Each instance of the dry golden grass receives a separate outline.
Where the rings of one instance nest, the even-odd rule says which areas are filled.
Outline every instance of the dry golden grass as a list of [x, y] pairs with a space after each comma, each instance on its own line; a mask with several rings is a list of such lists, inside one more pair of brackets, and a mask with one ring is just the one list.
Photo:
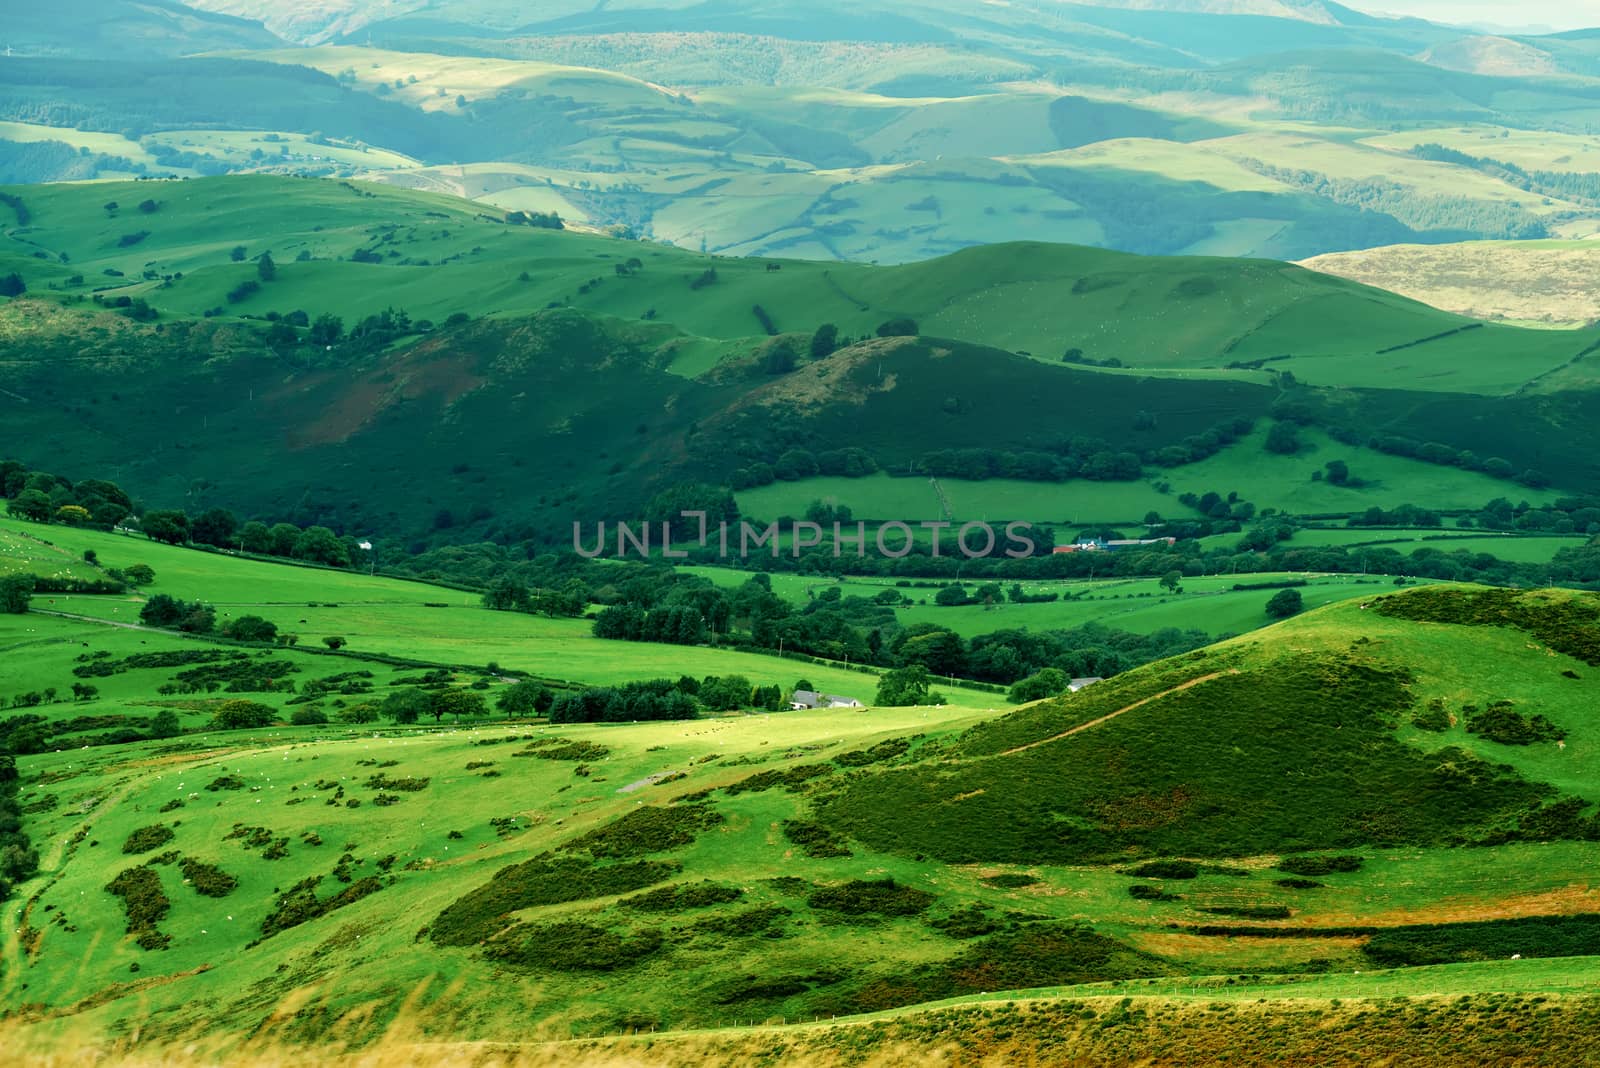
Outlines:
[[1319, 256], [1302, 262], [1310, 269], [1390, 290], [1444, 310], [1482, 319], [1570, 326], [1600, 320], [1600, 296], [1592, 283], [1600, 261], [1600, 244], [1593, 247], [1547, 243], [1474, 242], [1431, 246], [1401, 245]]

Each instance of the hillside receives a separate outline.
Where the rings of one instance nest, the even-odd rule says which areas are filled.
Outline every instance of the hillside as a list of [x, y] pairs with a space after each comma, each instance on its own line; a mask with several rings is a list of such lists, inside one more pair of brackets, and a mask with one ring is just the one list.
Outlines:
[[[408, 668], [291, 649], [229, 659], [228, 646], [47, 615], [0, 616], [0, 647], [31, 649], [25, 687], [89, 677], [99, 689], [87, 702], [36, 708], [63, 732], [145, 728], [154, 709], [178, 709], [180, 736], [19, 757], [25, 829], [42, 844], [41, 875], [5, 906], [20, 932], [5, 948], [6, 997], [30, 1003], [28, 1022], [91, 1034], [141, 1006], [140, 1043], [167, 1041], [225, 1017], [240, 1032], [266, 1021], [286, 998], [306, 998], [281, 1040], [374, 1039], [396, 1023], [458, 1037], [527, 1041], [523, 997], [538, 997], [544, 1038], [845, 1014], [1018, 988], [1129, 997], [1157, 1013], [1245, 974], [1250, 997], [1427, 993], [1452, 963], [1458, 990], [1575, 990], [1597, 950], [1588, 862], [1597, 744], [1589, 709], [1600, 609], [1592, 595], [1439, 587], [1321, 608], [1277, 627], [1006, 714], [980, 705], [722, 716], [687, 722], [604, 726], [334, 724], [221, 731], [205, 719], [227, 695], [161, 696], [175, 669], [240, 672], [254, 658], [292, 661], [295, 689], [246, 694], [285, 714], [301, 689], [330, 713], [379, 700]], [[324, 582], [316, 572], [194, 553], [217, 590], [252, 568], [283, 571], [281, 582]], [[355, 602], [438, 595], [350, 575], [321, 594]], [[407, 655], [409, 639], [392, 630], [351, 649]], [[1532, 970], [1519, 975], [1475, 963], [1515, 954]], [[492, 699], [506, 682], [457, 668], [457, 679], [483, 677]]]
[[[774, 481], [773, 466], [795, 448], [826, 453], [847, 433], [877, 468], [897, 474], [1177, 482], [1196, 492], [1237, 490], [1265, 439], [1205, 438], [1222, 425], [1285, 416], [1334, 434], [1360, 466], [1390, 468], [1385, 485], [1272, 508], [1353, 514], [1375, 505], [1470, 509], [1514, 488], [1468, 471], [1435, 478], [1423, 461], [1391, 466], [1358, 446], [1412, 455], [1427, 441], [1451, 467], [1475, 466], [1505, 480], [1533, 471], [1571, 493], [1600, 485], [1594, 457], [1556, 429], [1595, 405], [1582, 370], [1594, 347], [1588, 333], [1483, 325], [1377, 290], [1278, 263], [1201, 258], [1153, 259], [1065, 245], [992, 246], [900, 268], [734, 259], [507, 222], [469, 202], [348, 183], [257, 177], [19, 188], [0, 242], [0, 271], [15, 270], [28, 290], [0, 308], [11, 351], [0, 365], [0, 386], [19, 399], [6, 450], [37, 465], [65, 455], [164, 504], [204, 505], [206, 493], [250, 513], [382, 534], [408, 545], [460, 524], [501, 539], [564, 538], [580, 498], [595, 518], [628, 518], [657, 490], [686, 477], [752, 488]], [[1024, 502], [1020, 517], [1124, 522], [1181, 507], [1146, 492], [1139, 507], [1088, 481], [1089, 498], [1069, 510]], [[967, 448], [1013, 455], [995, 469], [930, 465], [930, 455]], [[1334, 456], [1312, 460], [1310, 437], [1271, 479], [1297, 483]], [[371, 499], [368, 488], [405, 470], [422, 477], [420, 492]], [[817, 496], [797, 468], [783, 509], [796, 515]], [[873, 338], [879, 326], [907, 318], [925, 338]], [[833, 322], [838, 354], [811, 355], [812, 333]], [[1099, 453], [1130, 455], [1115, 472], [1084, 467]], [[848, 500], [863, 515], [889, 519], [868, 493]], [[1180, 470], [1223, 449], [1215, 469]]]
[[14, 52], [21, 55], [100, 60], [158, 56], [178, 56], [213, 50], [273, 48], [283, 42], [254, 19], [210, 12], [171, 0], [63, 0], [46, 6], [22, 6], [8, 12], [4, 43], [8, 58]]
[[1600, 249], [1587, 242], [1475, 242], [1432, 246], [1395, 246], [1315, 257], [1302, 263], [1308, 268], [1399, 293], [1443, 310], [1482, 319], [1546, 324], [1561, 327], [1600, 321], [1600, 306], [1591, 283]]
[[[969, 247], [1021, 239], [1092, 245], [1145, 254], [1215, 254], [1293, 259], [1383, 245], [1592, 236], [1599, 226], [1593, 168], [1554, 188], [1487, 176], [1465, 160], [1419, 162], [1372, 142], [1403, 130], [1445, 141], [1465, 123], [1494, 124], [1547, 146], [1586, 134], [1595, 117], [1593, 51], [1582, 38], [1501, 39], [1410, 20], [1375, 19], [1327, 2], [1161, 3], [971, 5], [950, 0], [876, 0], [798, 10], [784, 0], [735, 6], [644, 0], [623, 5], [545, 4], [536, 13], [496, 0], [275, 5], [245, 0], [210, 0], [200, 12], [171, 3], [130, 5], [116, 41], [92, 46], [75, 33], [74, 6], [30, 13], [29, 30], [94, 54], [31, 41], [0, 72], [0, 178], [26, 182], [247, 172], [367, 178], [471, 197], [496, 208], [548, 211], [703, 251], [838, 261], [914, 262]], [[287, 48], [254, 20], [259, 17], [297, 44]]]

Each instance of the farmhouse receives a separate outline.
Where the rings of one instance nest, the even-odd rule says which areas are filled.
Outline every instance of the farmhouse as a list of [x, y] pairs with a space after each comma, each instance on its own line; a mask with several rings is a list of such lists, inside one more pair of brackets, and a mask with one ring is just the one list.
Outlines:
[[1082, 542], [1054, 547], [1053, 554], [1066, 554], [1080, 552], [1115, 551], [1149, 545], [1175, 545], [1177, 539], [1174, 536], [1148, 539], [1115, 539], [1109, 540], [1093, 539]]
[[819, 708], [860, 708], [865, 706], [854, 698], [838, 695], [829, 695], [807, 690], [796, 690], [791, 697], [791, 710], [803, 710]]

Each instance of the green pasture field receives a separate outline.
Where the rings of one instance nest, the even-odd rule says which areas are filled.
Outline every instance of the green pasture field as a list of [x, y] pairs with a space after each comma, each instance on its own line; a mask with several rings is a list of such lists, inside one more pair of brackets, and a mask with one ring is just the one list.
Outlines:
[[[164, 593], [180, 599], [205, 601], [217, 608], [218, 624], [242, 615], [260, 615], [314, 648], [327, 636], [345, 637], [351, 653], [380, 654], [436, 663], [484, 668], [492, 661], [507, 670], [587, 685], [610, 685], [644, 678], [744, 674], [758, 684], [791, 687], [801, 676], [828, 690], [870, 703], [876, 691], [876, 674], [759, 653], [716, 648], [617, 642], [593, 638], [590, 621], [490, 611], [481, 606], [479, 595], [420, 582], [235, 557], [229, 554], [161, 545], [139, 537], [0, 519], [0, 539], [26, 553], [0, 555], [0, 571], [58, 569], [63, 551], [81, 562], [81, 550], [93, 548], [106, 568], [146, 563], [156, 571], [156, 580], [142, 594]], [[137, 624], [142, 596], [38, 594], [35, 607], [100, 621], [96, 630]], [[963, 707], [993, 707], [996, 695], [946, 686], [946, 698]], [[353, 670], [370, 666], [343, 658], [320, 658]], [[37, 532], [57, 544], [49, 547], [28, 536]], [[71, 680], [58, 686], [65, 694]]]
[[[1207, 459], [1158, 473], [1169, 492], [1158, 490], [1156, 476], [1145, 482], [1090, 482], [1045, 483], [1000, 479], [977, 481], [944, 478], [938, 479], [957, 521], [1024, 519], [1080, 527], [1097, 523], [1136, 526], [1150, 510], [1174, 520], [1191, 514], [1176, 498], [1185, 493], [1236, 492], [1262, 510], [1271, 509], [1290, 514], [1357, 514], [1375, 506], [1390, 510], [1403, 504], [1446, 511], [1479, 507], [1499, 496], [1544, 503], [1560, 494], [1551, 490], [1532, 490], [1481, 474], [1336, 442], [1317, 429], [1301, 430], [1302, 449], [1290, 457], [1265, 450], [1266, 425], [1252, 434]], [[898, 520], [913, 523], [944, 518], [942, 506], [927, 477], [894, 477], [881, 472], [862, 478], [822, 477], [775, 483], [737, 493], [741, 513], [764, 518], [802, 517], [812, 501], [849, 506], [855, 519]], [[1311, 476], [1335, 458], [1346, 462], [1357, 485], [1340, 486]]]
[[[1462, 551], [1488, 554], [1502, 560], [1521, 563], [1547, 562], [1561, 549], [1581, 546], [1589, 540], [1586, 535], [1519, 535], [1475, 534], [1469, 531], [1434, 528], [1411, 530], [1388, 528], [1310, 528], [1297, 531], [1289, 544], [1297, 546], [1364, 546], [1392, 549], [1406, 555], [1425, 548], [1446, 553]], [[1237, 540], [1238, 535], [1217, 535], [1203, 540], [1206, 545], [1225, 545]]]
[[[872, 597], [891, 589], [915, 603], [894, 606], [896, 617], [904, 625], [921, 622], [938, 624], [968, 638], [1000, 630], [1023, 629], [1038, 631], [1076, 628], [1092, 623], [1137, 633], [1150, 633], [1164, 628], [1195, 629], [1220, 637], [1242, 634], [1272, 623], [1263, 608], [1276, 589], [1234, 590], [1235, 585], [1306, 581], [1299, 589], [1307, 609], [1355, 598], [1369, 598], [1392, 590], [1389, 576], [1313, 575], [1282, 573], [1185, 577], [1179, 594], [1162, 589], [1159, 578], [1038, 581], [1020, 583], [1029, 595], [1056, 593], [1063, 599], [1045, 603], [945, 606], [935, 605], [936, 584], [930, 580], [911, 580], [919, 585], [897, 586], [896, 580], [876, 577], [829, 578], [772, 572], [769, 576], [774, 593], [798, 607], [835, 585], [845, 596]], [[701, 566], [680, 569], [732, 588], [748, 580], [755, 573], [731, 568]], [[966, 582], [969, 593], [984, 580]]]

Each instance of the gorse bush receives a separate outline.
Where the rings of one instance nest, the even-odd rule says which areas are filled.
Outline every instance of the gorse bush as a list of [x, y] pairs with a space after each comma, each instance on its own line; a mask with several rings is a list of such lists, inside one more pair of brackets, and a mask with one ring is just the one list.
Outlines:
[[501, 963], [535, 969], [561, 971], [611, 971], [637, 963], [659, 951], [663, 945], [662, 935], [656, 930], [645, 930], [629, 936], [584, 923], [565, 922], [539, 925], [518, 924], [499, 937], [486, 948], [486, 957]]
[[[1167, 856], [1218, 857], [1364, 845], [1439, 844], [1481, 837], [1516, 820], [1549, 789], [1465, 753], [1428, 754], [1398, 741], [1393, 729], [1413, 705], [1409, 674], [1356, 655], [1288, 655], [1253, 661], [1210, 655], [1165, 662], [1058, 700], [1022, 709], [973, 729], [956, 744], [960, 762], [870, 770], [817, 799], [817, 819], [873, 849], [904, 854], [922, 853], [953, 862], [1076, 863], [1121, 861], [1131, 851]], [[1125, 709], [1098, 726], [1065, 739], [1063, 731]]]
[[702, 881], [698, 883], [676, 885], [663, 887], [622, 899], [618, 904], [622, 907], [638, 911], [657, 912], [674, 912], [709, 907], [733, 902], [741, 898], [744, 892], [739, 888]]
[[587, 833], [566, 844], [562, 849], [570, 851], [586, 851], [598, 858], [628, 858], [680, 848], [693, 842], [697, 834], [724, 822], [724, 817], [708, 804], [669, 807], [643, 806], [611, 823]]
[[905, 916], [917, 914], [927, 909], [937, 899], [933, 894], [900, 884], [891, 878], [875, 880], [853, 880], [842, 884], [820, 888], [807, 897], [807, 903], [814, 908], [850, 915], [868, 915]]
[[470, 891], [442, 911], [430, 926], [429, 936], [436, 944], [450, 946], [472, 945], [488, 939], [503, 927], [505, 914], [523, 909], [627, 893], [670, 879], [681, 870], [678, 865], [652, 861], [638, 861], [601, 867], [584, 858], [544, 856], [501, 869], [486, 883]]
[[175, 833], [170, 827], [163, 825], [151, 825], [132, 831], [121, 848], [124, 854], [137, 854], [149, 852], [174, 839]]

